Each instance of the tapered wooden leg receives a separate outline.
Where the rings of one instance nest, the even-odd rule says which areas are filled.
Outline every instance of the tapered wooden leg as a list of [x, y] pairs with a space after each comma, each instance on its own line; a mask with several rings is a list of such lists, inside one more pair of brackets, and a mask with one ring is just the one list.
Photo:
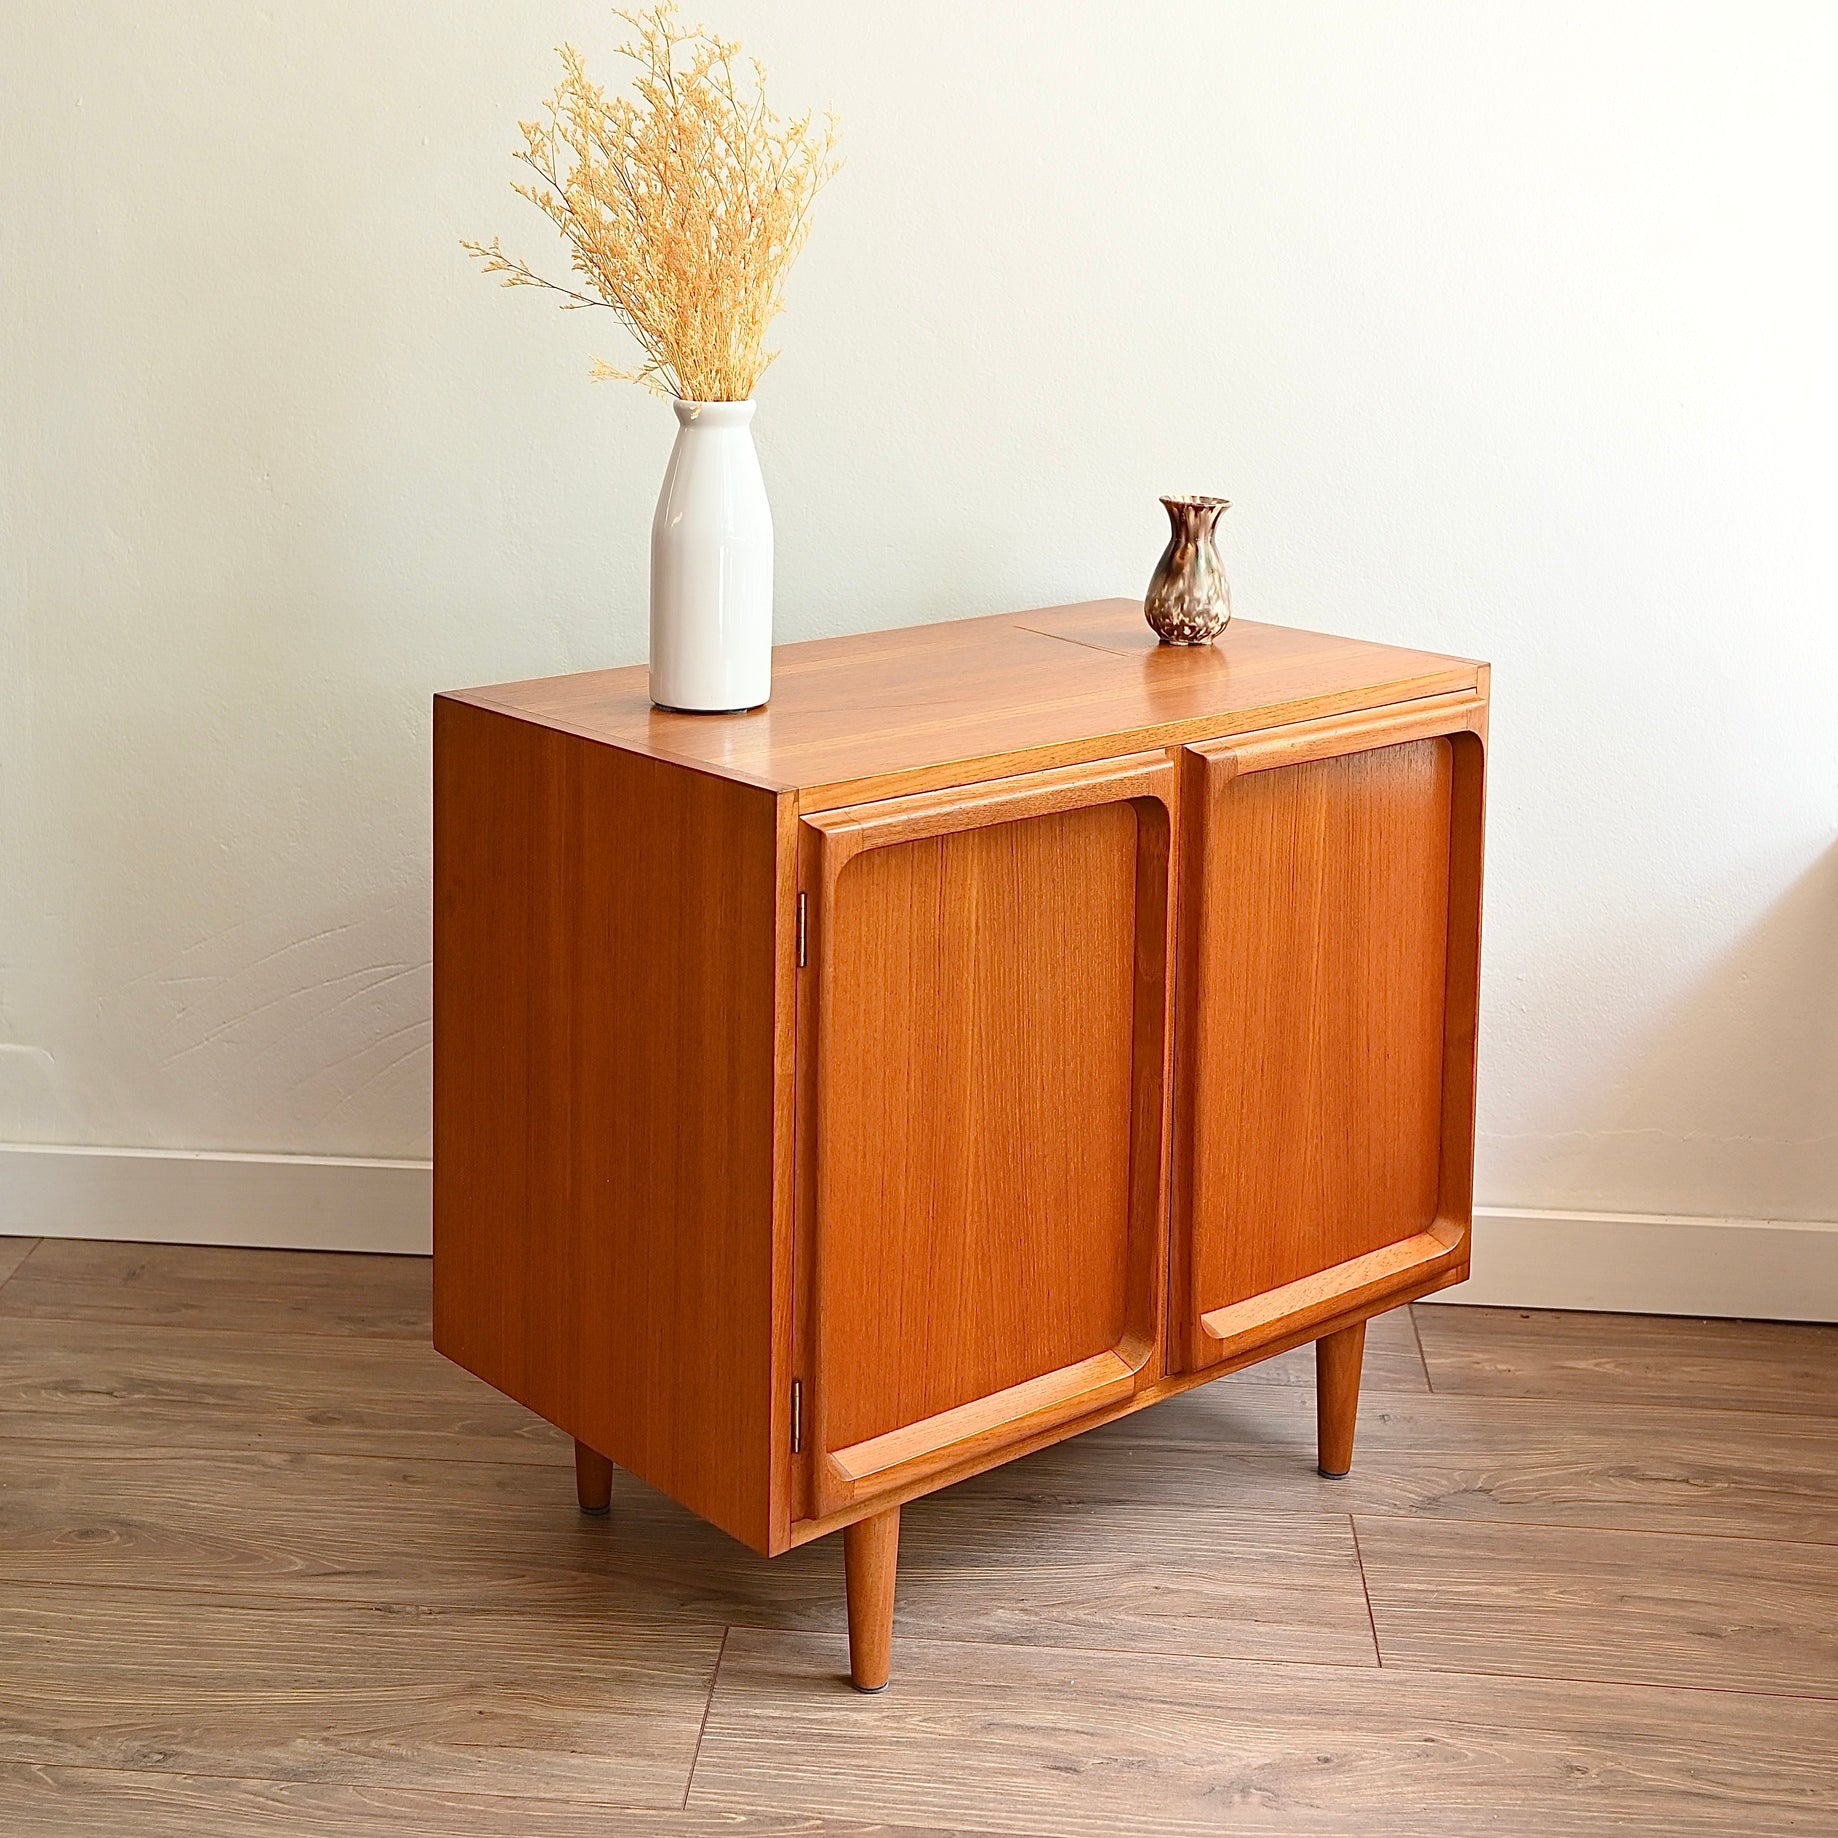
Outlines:
[[613, 1477], [613, 1463], [577, 1438], [574, 1443], [577, 1492], [580, 1509], [587, 1514], [603, 1514], [609, 1512]]
[[897, 1506], [845, 1527], [843, 1535], [852, 1682], [859, 1691], [877, 1692], [888, 1684], [898, 1550], [900, 1510]]
[[1316, 1341], [1317, 1387], [1318, 1463], [1320, 1475], [1333, 1479], [1345, 1478], [1351, 1468], [1366, 1323], [1362, 1322]]

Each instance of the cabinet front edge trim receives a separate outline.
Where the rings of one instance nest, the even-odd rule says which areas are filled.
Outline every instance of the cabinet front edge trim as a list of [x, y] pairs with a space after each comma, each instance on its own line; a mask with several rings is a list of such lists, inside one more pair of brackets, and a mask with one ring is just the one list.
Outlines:
[[1362, 690], [1242, 711], [1236, 716], [1211, 714], [1063, 742], [914, 767], [864, 778], [803, 784], [795, 789], [800, 815], [813, 815], [903, 795], [976, 786], [995, 779], [1112, 760], [1134, 753], [1162, 751], [1197, 743], [1276, 734], [1307, 722], [1423, 706], [1426, 712], [1443, 702], [1487, 697], [1486, 677], [1471, 667], [1397, 686], [1405, 693], [1388, 694]]

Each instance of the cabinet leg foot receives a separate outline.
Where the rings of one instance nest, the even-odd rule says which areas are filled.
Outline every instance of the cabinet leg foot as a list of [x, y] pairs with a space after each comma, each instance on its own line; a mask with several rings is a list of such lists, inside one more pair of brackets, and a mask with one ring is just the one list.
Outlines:
[[610, 1507], [613, 1473], [613, 1463], [577, 1438], [574, 1444], [578, 1503], [582, 1512], [597, 1515], [608, 1513]]
[[1318, 1456], [1318, 1472], [1327, 1479], [1344, 1478], [1351, 1469], [1366, 1323], [1362, 1322], [1316, 1341]]
[[898, 1506], [847, 1526], [843, 1533], [852, 1684], [861, 1692], [878, 1692], [886, 1687], [889, 1677], [900, 1515]]

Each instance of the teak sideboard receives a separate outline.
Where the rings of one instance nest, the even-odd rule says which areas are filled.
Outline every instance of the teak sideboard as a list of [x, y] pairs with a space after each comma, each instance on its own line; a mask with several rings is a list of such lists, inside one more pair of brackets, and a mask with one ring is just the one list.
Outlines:
[[653, 709], [642, 666], [442, 695], [434, 704], [435, 1340], [441, 1351], [574, 1437], [580, 1506], [604, 1511], [616, 1463], [764, 1554], [843, 1530], [853, 1679], [866, 1690], [886, 1683], [901, 1503], [1310, 1339], [1317, 1344], [1320, 1470], [1349, 1467], [1365, 1320], [1468, 1274], [1487, 678], [1484, 664], [1240, 620], [1201, 649], [1159, 647], [1133, 601], [1104, 602], [780, 647], [766, 709], [707, 717]]

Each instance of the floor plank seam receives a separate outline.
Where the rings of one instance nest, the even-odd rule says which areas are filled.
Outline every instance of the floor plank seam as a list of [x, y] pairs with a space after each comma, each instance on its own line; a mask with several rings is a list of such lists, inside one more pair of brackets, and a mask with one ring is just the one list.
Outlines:
[[[1096, 1660], [1142, 1658], [1176, 1659], [1199, 1666], [1284, 1668], [1295, 1671], [1339, 1673], [1353, 1679], [1369, 1679], [1376, 1666], [1330, 1660], [1244, 1655], [1176, 1653], [1137, 1647], [1126, 1649], [1081, 1647], [1042, 1643], [981, 1641], [913, 1633], [896, 1628], [901, 1650], [951, 1648], [986, 1654], [1063, 1656]], [[1758, 1687], [1678, 1684], [1654, 1679], [1624, 1679], [1556, 1673], [1491, 1671], [1392, 1663], [1383, 1667], [1395, 1682], [1408, 1676], [1429, 1676], [1470, 1681], [1477, 1686], [1505, 1681], [1533, 1684], [1566, 1684], [1620, 1692], [1687, 1692], [1710, 1697], [1817, 1703], [1834, 1702], [1834, 1695], [1816, 1691], [1778, 1691]], [[775, 1637], [830, 1638], [829, 1630], [780, 1628], [736, 1624], [743, 1633]]]
[[443, 1466], [492, 1467], [515, 1471], [554, 1472], [572, 1476], [571, 1458], [567, 1443], [558, 1443], [556, 1461], [529, 1461], [486, 1455], [396, 1453], [336, 1446], [321, 1448], [250, 1447], [231, 1443], [81, 1443], [62, 1437], [35, 1437], [28, 1433], [11, 1441], [9, 1448], [62, 1449], [85, 1460], [133, 1460], [168, 1455], [244, 1457], [254, 1454], [329, 1460], [378, 1462], [391, 1465], [434, 1463]]
[[[489, 1616], [515, 1621], [522, 1610], [484, 1601], [445, 1602], [390, 1598], [291, 1598], [255, 1599], [219, 1593], [204, 1585], [162, 1585], [20, 1579], [0, 1576], [12, 1590], [75, 1589], [94, 1597], [101, 1592], [183, 1598], [196, 1608], [264, 1614], [374, 1611], [385, 1616], [397, 1610], [452, 1617]], [[1036, 1654], [1095, 1659], [1153, 1659], [1300, 1668], [1365, 1674], [1379, 1666], [1342, 1660], [1309, 1658], [1299, 1654], [1246, 1653], [1141, 1644], [1097, 1646], [1031, 1641], [978, 1640], [947, 1635], [916, 1634], [900, 1629], [901, 1645], [964, 1647], [983, 1653]], [[791, 1625], [767, 1620], [726, 1624], [660, 1614], [625, 1624], [663, 1636], [721, 1630], [716, 1671], [732, 1631], [771, 1637], [823, 1637], [842, 1634], [842, 1629]], [[1520, 1674], [1470, 1673], [1436, 1667], [1398, 1668], [1458, 1676], [1494, 1677]], [[715, 1680], [713, 1676], [703, 1715], [703, 1729], [711, 1709]], [[1755, 1695], [1804, 1695], [1789, 1693], [1751, 1693]], [[0, 1607], [0, 1626], [8, 1610]]]
[[[189, 1323], [117, 1319], [51, 1314], [9, 1306], [0, 1293], [0, 1322], [71, 1326], [98, 1329], [121, 1327], [137, 1332], [148, 1331], [175, 1334], [216, 1332], [220, 1330], [201, 1329]], [[304, 1330], [277, 1328], [263, 1338], [273, 1342], [300, 1342], [427, 1347], [426, 1339], [406, 1334], [381, 1334], [364, 1331]], [[241, 1327], [227, 1331], [244, 1334], [257, 1330]]]
[[[1838, 1413], [1830, 1409], [1769, 1408], [1753, 1403], [1722, 1405], [1649, 1398], [1624, 1400], [1610, 1395], [1581, 1395], [1570, 1393], [1505, 1393], [1486, 1391], [1400, 1389], [1362, 1384], [1360, 1394], [1361, 1406], [1372, 1403], [1400, 1408], [1421, 1407], [1428, 1398], [1438, 1406], [1481, 1408], [1496, 1406], [1537, 1406], [1551, 1411], [1608, 1409], [1629, 1414], [1720, 1419], [1743, 1416], [1773, 1422], [1838, 1424]], [[1259, 1384], [1257, 1391], [1312, 1394], [1312, 1385]], [[1165, 1403], [1120, 1421], [1131, 1423], [1169, 1405]], [[1185, 1397], [1203, 1396], [1208, 1388], [1203, 1386]], [[1213, 1385], [1229, 1384], [1231, 1375]]]
[[[1139, 1646], [1105, 1647], [1034, 1641], [995, 1641], [911, 1631], [906, 1625], [896, 1622], [896, 1637], [901, 1651], [947, 1649], [990, 1655], [1032, 1655], [1099, 1660], [1157, 1659], [1182, 1661], [1197, 1665], [1250, 1666], [1294, 1669], [1312, 1673], [1329, 1672], [1367, 1679], [1377, 1667], [1367, 1662], [1287, 1656], [1181, 1651]], [[846, 1643], [846, 1634], [842, 1628], [799, 1627], [735, 1623], [733, 1629], [747, 1635], [806, 1640], [834, 1639]], [[841, 1666], [835, 1676], [846, 1681], [847, 1667]], [[1476, 1673], [1476, 1679], [1495, 1678], [1498, 1674]]]
[[684, 1790], [682, 1809], [687, 1812], [701, 1750], [712, 1708], [713, 1699], [718, 1685], [721, 1666], [731, 1628], [724, 1626], [722, 1639], [711, 1672], [709, 1687]]
[[[1556, 1533], [1594, 1533], [1661, 1538], [1693, 1538], [1723, 1542], [1776, 1544], [1822, 1550], [1838, 1545], [1838, 1524], [1829, 1538], [1767, 1532], [1706, 1531], [1693, 1526], [1668, 1526], [1613, 1524], [1547, 1519], [1525, 1519], [1472, 1515], [1453, 1517], [1380, 1508], [1359, 1509], [1359, 1517], [1414, 1525], [1510, 1527]], [[1274, 1517], [1293, 1512], [1302, 1516], [1308, 1509], [1260, 1508]]]
[[42, 1238], [32, 1241], [30, 1247], [15, 1266], [0, 1279], [0, 1292], [3, 1292], [12, 1281], [28, 1264], [45, 1242]]
[[326, 1342], [343, 1347], [417, 1347], [425, 1352], [430, 1344], [425, 1334], [376, 1334], [364, 1329], [324, 1329], [317, 1327], [201, 1327], [195, 1322], [146, 1322], [135, 1316], [97, 1316], [93, 1314], [51, 1314], [43, 1310], [12, 1307], [0, 1293], [0, 1322], [17, 1322], [30, 1327], [84, 1327], [102, 1332], [115, 1327], [136, 1334], [257, 1334], [264, 1345], [286, 1344], [292, 1340], [310, 1340], [314, 1346]]
[[1348, 1513], [1348, 1521], [1362, 1586], [1362, 1594], [1367, 1610], [1373, 1645], [1374, 1664], [1382, 1670], [1385, 1664], [1377, 1630], [1375, 1613], [1359, 1540], [1357, 1524], [1355, 1515]]
[[[1426, 1393], [1419, 1388], [1362, 1381], [1360, 1396], [1362, 1405], [1369, 1399], [1405, 1406], [1421, 1406], [1427, 1394], [1439, 1405], [1454, 1406], [1535, 1405], [1551, 1409], [1606, 1409], [1642, 1414], [1655, 1412], [1716, 1417], [1745, 1416], [1831, 1423], [1838, 1420], [1838, 1407], [1809, 1408], [1803, 1404], [1773, 1405], [1754, 1400], [1731, 1403], [1710, 1403], [1678, 1395], [1667, 1397], [1617, 1397], [1610, 1388], [1592, 1392], [1560, 1391], [1518, 1391], [1447, 1389]], [[1231, 1394], [1234, 1380], [1261, 1393], [1283, 1392], [1312, 1397], [1314, 1381], [1281, 1382], [1243, 1379], [1243, 1373], [1231, 1373], [1185, 1393], [1175, 1403]], [[1118, 1421], [1136, 1422], [1170, 1406], [1168, 1400], [1149, 1410]]]
[[1529, 1670], [1505, 1670], [1485, 1671], [1396, 1660], [1385, 1669], [1399, 1677], [1417, 1676], [1520, 1683], [1565, 1684], [1645, 1692], [1688, 1692], [1705, 1696], [1814, 1703], [1838, 1702], [1838, 1689], [1776, 1689], [1755, 1685], [1695, 1684], [1649, 1677], [1637, 1678]]
[[[0, 1760], [0, 1774], [10, 1771], [59, 1773], [88, 1776], [105, 1775], [138, 1782], [185, 1781], [286, 1788], [327, 1787], [386, 1793], [400, 1790], [375, 1781], [348, 1781], [296, 1775], [225, 1772], [188, 1765], [182, 1768], [128, 1768], [102, 1763], [62, 1760], [42, 1763], [10, 1757]], [[538, 1806], [546, 1811], [583, 1808], [596, 1813], [614, 1813], [649, 1819], [673, 1817], [669, 1808], [584, 1797], [573, 1791], [564, 1796], [534, 1792], [508, 1792], [484, 1786], [447, 1787], [438, 1785], [424, 1790], [430, 1793], [453, 1793], [466, 1800], [500, 1801], [520, 1807]]]
[[1407, 1304], [1405, 1311], [1409, 1319], [1417, 1349], [1419, 1361], [1423, 1369], [1425, 1388], [1432, 1395], [1436, 1395], [1434, 1385], [1415, 1310], [1415, 1304]]
[[[558, 1447], [558, 1461], [523, 1461], [488, 1455], [402, 1454], [344, 1448], [251, 1450], [231, 1444], [99, 1444], [28, 1436], [12, 1443], [11, 1450], [61, 1451], [74, 1463], [154, 1463], [167, 1455], [237, 1459], [254, 1453], [312, 1461], [498, 1469], [510, 1473], [571, 1474], [564, 1448]], [[1522, 1527], [1532, 1530], [1697, 1538], [1733, 1543], [1760, 1543], [1824, 1549], [1838, 1545], [1838, 1521], [1830, 1535], [1768, 1530], [1745, 1532], [1679, 1525], [1523, 1517], [1510, 1513], [1465, 1513], [1457, 1516], [1376, 1506], [1359, 1509], [1361, 1517], [1417, 1524]], [[1192, 1512], [1311, 1521], [1329, 1517], [1313, 1506], [1267, 1503], [1255, 1507], [1175, 1501]], [[1204, 1444], [1204, 1452], [1218, 1455], [1220, 1443]], [[1107, 1498], [1097, 1504], [1117, 1504]], [[0, 1552], [0, 1571], [6, 1558]]]
[[[187, 1600], [194, 1607], [258, 1614], [373, 1611], [384, 1616], [398, 1611], [455, 1617], [488, 1615], [513, 1620], [542, 1608], [561, 1609], [577, 1606], [578, 1600], [558, 1593], [522, 1604], [498, 1594], [462, 1599], [401, 1596], [302, 1596], [227, 1592], [211, 1583], [120, 1582], [95, 1578], [60, 1579], [15, 1575], [0, 1561], [0, 1580], [11, 1590], [78, 1590], [89, 1596], [125, 1594]], [[735, 1624], [760, 1632], [791, 1632], [770, 1622], [726, 1623], [661, 1610], [657, 1613], [633, 1616], [624, 1625], [664, 1633], [721, 1632], [724, 1640]], [[0, 1604], [0, 1621], [4, 1620], [8, 1605]]]

